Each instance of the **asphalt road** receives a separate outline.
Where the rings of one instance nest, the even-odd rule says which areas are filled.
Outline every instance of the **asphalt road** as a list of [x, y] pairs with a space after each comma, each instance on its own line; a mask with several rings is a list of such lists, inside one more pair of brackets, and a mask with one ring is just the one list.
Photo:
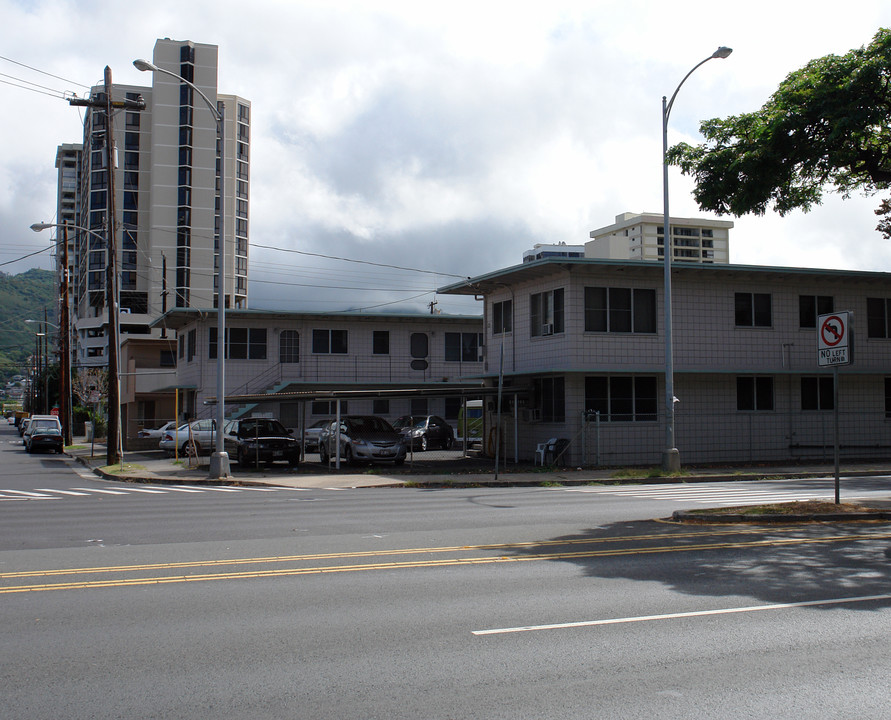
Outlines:
[[[872, 523], [769, 528], [685, 527], [660, 520], [683, 506], [721, 504], [721, 486], [705, 499], [682, 494], [684, 487], [639, 488], [634, 492], [565, 488], [320, 490], [160, 487], [130, 488], [94, 479], [60, 456], [30, 456], [8, 441], [0, 447], [0, 683], [4, 718], [696, 718], [749, 717], [887, 718], [891, 710], [887, 627], [891, 616], [891, 525]], [[822, 486], [812, 481], [760, 484], [749, 492], [806, 493]], [[863, 480], [857, 493], [879, 492], [888, 479]], [[0, 431], [0, 444], [15, 437]]]

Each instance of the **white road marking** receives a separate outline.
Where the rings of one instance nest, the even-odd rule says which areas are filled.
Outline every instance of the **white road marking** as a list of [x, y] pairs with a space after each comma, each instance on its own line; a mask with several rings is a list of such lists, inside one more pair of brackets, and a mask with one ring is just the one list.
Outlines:
[[48, 498], [52, 496], [36, 492], [21, 491], [17, 490], [5, 489], [0, 489], [0, 493], [11, 493], [15, 495], [19, 495], [28, 497], [39, 498]]
[[82, 488], [78, 487], [72, 489], [75, 490], [84, 491], [90, 493], [95, 493], [115, 495], [126, 495], [127, 493], [122, 491], [102, 489], [98, 488]]
[[82, 492], [77, 492], [70, 490], [50, 489], [40, 488], [35, 489], [35, 490], [43, 492], [55, 493], [60, 494], [72, 496], [86, 496], [90, 493]]
[[855, 603], [890, 600], [891, 594], [876, 595], [774, 604], [677, 613], [645, 616], [617, 618], [575, 622], [472, 631], [472, 634], [480, 636], [526, 632], [542, 630], [549, 630], [599, 626], [698, 617], [808, 607], [823, 606], [837, 604]]

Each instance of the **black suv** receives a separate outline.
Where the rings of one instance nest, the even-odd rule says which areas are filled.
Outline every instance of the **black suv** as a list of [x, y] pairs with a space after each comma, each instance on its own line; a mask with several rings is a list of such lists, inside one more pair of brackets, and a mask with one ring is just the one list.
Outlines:
[[258, 463], [271, 463], [275, 461], [287, 461], [292, 467], [299, 463], [301, 451], [300, 444], [278, 420], [269, 418], [248, 418], [229, 421], [224, 427], [224, 440], [226, 451], [243, 467], [249, 467]]

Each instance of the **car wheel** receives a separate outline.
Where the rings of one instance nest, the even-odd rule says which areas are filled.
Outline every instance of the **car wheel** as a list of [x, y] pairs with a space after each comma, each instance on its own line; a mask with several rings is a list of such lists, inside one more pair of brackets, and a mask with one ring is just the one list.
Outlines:
[[405, 461], [405, 457], [397, 459], [394, 461], [394, 465], [398, 466], [402, 466]]
[[329, 461], [329, 456], [327, 451], [327, 447], [323, 444], [320, 444], [319, 448], [320, 462], [323, 464], [327, 464]]
[[353, 452], [351, 446], [347, 445], [344, 449], [344, 462], [347, 464], [352, 464], [354, 461]]
[[244, 452], [240, 450], [237, 453], [237, 457], [239, 466], [243, 468], [247, 468], [251, 466], [250, 465]]
[[421, 437], [420, 445], [420, 449], [423, 451], [427, 451], [429, 443], [428, 442], [428, 437], [425, 435]]
[[453, 438], [449, 435], [444, 442], [444, 449], [446, 450], [450, 450], [452, 446], [453, 442]]
[[195, 442], [193, 443], [186, 441], [183, 445], [181, 449], [181, 455], [185, 457], [194, 457], [200, 455], [201, 449], [199, 443]]

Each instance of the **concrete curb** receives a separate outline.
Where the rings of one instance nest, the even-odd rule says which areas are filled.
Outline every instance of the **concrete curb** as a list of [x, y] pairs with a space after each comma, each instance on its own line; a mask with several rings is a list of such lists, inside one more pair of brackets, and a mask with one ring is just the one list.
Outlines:
[[891, 511], [839, 513], [768, 514], [758, 515], [706, 513], [687, 511], [675, 511], [672, 515], [673, 521], [700, 524], [775, 524], [815, 522], [845, 522], [881, 520], [886, 521], [891, 520]]

